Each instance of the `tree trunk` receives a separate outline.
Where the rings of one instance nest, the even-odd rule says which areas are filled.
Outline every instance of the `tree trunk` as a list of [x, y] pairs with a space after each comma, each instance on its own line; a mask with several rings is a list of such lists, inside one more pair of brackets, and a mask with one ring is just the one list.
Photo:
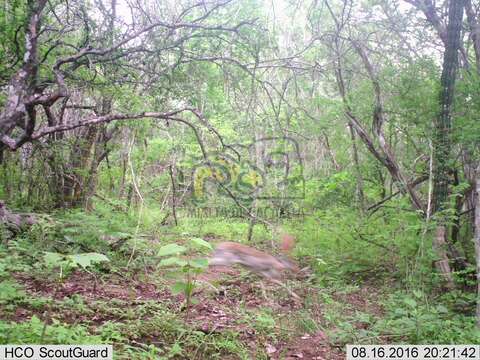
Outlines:
[[[327, 132], [323, 132], [324, 143], [327, 151], [330, 157], [335, 170], [337, 172], [341, 170], [341, 168], [336, 159], [335, 154], [333, 151], [333, 149], [331, 148], [329, 139], [326, 133]], [[315, 169], [317, 169], [317, 166], [315, 166]]]
[[362, 213], [364, 213], [366, 208], [365, 205], [365, 201], [363, 188], [364, 188], [363, 184], [363, 180], [360, 167], [358, 155], [358, 150], [357, 148], [355, 132], [350, 122], [348, 126], [350, 132], [352, 144], [352, 155], [353, 159], [356, 178], [357, 179], [356, 186], [356, 190], [359, 207]]
[[460, 46], [461, 29], [462, 23], [464, 4], [464, 0], [450, 1], [449, 10], [449, 21], [447, 29], [447, 36], [445, 47], [441, 80], [441, 88], [439, 101], [440, 109], [439, 115], [435, 118], [434, 123], [435, 130], [433, 156], [434, 167], [433, 174], [434, 179], [433, 202], [433, 207], [434, 213], [438, 213], [437, 220], [437, 227], [433, 243], [433, 247], [438, 258], [436, 265], [437, 270], [440, 272], [446, 281], [449, 288], [454, 286], [453, 277], [448, 259], [446, 246], [447, 244], [447, 228], [448, 220], [442, 212], [446, 209], [449, 189], [450, 157], [451, 141], [450, 137], [452, 122], [451, 108], [453, 103], [454, 90], [458, 65], [458, 50]]
[[[177, 203], [176, 196], [175, 175], [174, 165], [170, 164], [169, 167], [169, 173], [171, 182], [172, 192], [172, 200], [171, 198], [172, 204], [172, 214], [174, 219], [175, 225], [176, 226], [178, 226], [178, 223], [176, 211], [176, 201]], [[174, 158], [173, 164], [175, 164], [175, 160]]]
[[476, 310], [477, 326], [480, 330], [480, 163], [477, 168], [476, 183], [476, 200], [474, 212], [475, 214], [475, 233], [474, 237], [475, 251], [476, 265], [477, 287], [477, 306]]
[[87, 189], [90, 175], [91, 177], [92, 163], [95, 161], [94, 156], [99, 130], [97, 126], [93, 126], [86, 129], [88, 130], [84, 140], [80, 142], [79, 151], [79, 155], [73, 169], [73, 173], [77, 181], [75, 181], [73, 194], [71, 200], [71, 206], [77, 206], [85, 204], [85, 196]]
[[435, 234], [433, 241], [433, 250], [437, 256], [437, 260], [435, 262], [435, 266], [438, 272], [440, 273], [444, 280], [448, 289], [453, 289], [455, 286], [453, 277], [447, 253], [447, 247], [446, 234], [447, 230], [446, 226], [437, 226]]

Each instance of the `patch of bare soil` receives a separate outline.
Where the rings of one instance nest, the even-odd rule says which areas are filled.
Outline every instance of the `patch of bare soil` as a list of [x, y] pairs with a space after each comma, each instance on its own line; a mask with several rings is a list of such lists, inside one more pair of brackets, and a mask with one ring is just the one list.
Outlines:
[[[150, 300], [157, 301], [174, 307], [176, 303], [168, 290], [159, 290], [155, 284], [144, 282], [129, 280], [116, 275], [111, 275], [107, 281], [96, 279], [93, 275], [83, 272], [73, 272], [63, 284], [57, 284], [52, 281], [39, 279], [25, 273], [14, 274], [14, 278], [23, 285], [27, 293], [37, 297], [54, 298], [58, 301], [78, 294], [87, 303], [92, 303], [96, 301], [105, 301], [118, 300], [123, 302], [121, 306], [134, 307]], [[108, 312], [104, 313], [100, 312], [92, 314], [78, 313], [78, 309], [61, 309], [61, 313], [55, 313], [55, 317], [67, 323], [91, 322], [98, 325], [110, 320], [119, 320], [118, 315]], [[15, 309], [15, 313], [8, 315], [0, 315], [8, 319], [18, 322], [28, 320], [34, 315], [44, 319], [46, 308], [32, 308], [20, 306]]]
[[380, 299], [384, 297], [378, 287], [373, 285], [364, 285], [356, 291], [348, 293], [335, 293], [333, 297], [339, 302], [343, 303], [350, 304], [351, 309], [355, 311], [359, 311], [371, 314], [380, 317], [385, 313], [380, 303], [377, 299]]
[[51, 281], [41, 280], [32, 277], [27, 274], [16, 274], [15, 279], [20, 283], [22, 283], [27, 291], [32, 294], [45, 297], [55, 297], [57, 300], [74, 295], [80, 295], [86, 300], [108, 300], [115, 299], [127, 301], [140, 300], [161, 300], [169, 298], [172, 295], [166, 290], [160, 292], [154, 284], [134, 281], [128, 281], [120, 277], [112, 276], [109, 278], [108, 283], [97, 279], [93, 276], [84, 272], [73, 272], [63, 284], [57, 285]]
[[297, 338], [293, 338], [289, 343], [283, 344], [275, 344], [279, 347], [278, 350], [275, 346], [268, 344], [266, 346], [266, 350], [271, 359], [291, 360], [296, 359], [321, 360], [344, 360], [345, 356], [344, 352], [339, 349], [332, 346], [327, 337], [323, 332], [320, 331], [312, 335], [306, 334]]
[[[290, 312], [302, 306], [288, 297], [279, 299], [273, 298], [274, 288], [271, 284], [264, 283], [264, 286], [269, 297], [265, 299], [262, 294], [260, 284], [260, 280], [246, 279], [241, 279], [239, 270], [231, 267], [216, 266], [209, 269], [198, 278], [200, 284], [204, 283], [215, 284], [211, 287], [202, 285], [202, 289], [194, 296], [198, 299], [198, 303], [192, 306], [189, 316], [190, 322], [194, 323], [198, 329], [206, 333], [210, 333], [219, 332], [226, 329], [237, 331], [245, 337], [248, 338], [254, 334], [254, 330], [244, 324], [238, 323], [241, 316], [238, 312], [239, 307], [254, 308], [267, 307], [279, 312]], [[216, 284], [221, 277], [221, 285]]]

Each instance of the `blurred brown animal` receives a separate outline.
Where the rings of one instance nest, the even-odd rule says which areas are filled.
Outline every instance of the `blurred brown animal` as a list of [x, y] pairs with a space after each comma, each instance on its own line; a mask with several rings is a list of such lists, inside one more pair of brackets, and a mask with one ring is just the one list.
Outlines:
[[255, 273], [259, 274], [270, 281], [283, 287], [295, 298], [300, 299], [300, 297], [292, 291], [284, 284], [283, 280], [286, 273], [298, 273], [299, 267], [294, 261], [287, 257], [291, 252], [295, 245], [295, 237], [288, 234], [281, 234], [281, 244], [280, 248], [284, 255], [276, 257], [267, 253], [245, 245], [233, 242], [223, 242], [218, 244], [212, 256], [209, 261], [209, 265], [231, 266], [238, 264]]

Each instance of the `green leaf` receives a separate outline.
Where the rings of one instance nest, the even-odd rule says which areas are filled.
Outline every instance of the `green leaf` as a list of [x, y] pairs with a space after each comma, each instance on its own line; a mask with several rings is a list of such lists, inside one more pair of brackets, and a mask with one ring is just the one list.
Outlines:
[[398, 308], [394, 309], [394, 312], [395, 316], [400, 317], [407, 316], [408, 314], [408, 313], [405, 309], [401, 308]]
[[170, 258], [162, 259], [159, 264], [161, 266], [170, 266], [174, 265], [183, 266], [187, 265], [187, 262], [184, 260], [180, 259], [176, 257], [168, 257]]
[[183, 350], [180, 344], [176, 343], [171, 346], [173, 347], [171, 347], [168, 355], [170, 356], [168, 357], [173, 357], [173, 356], [182, 354]]
[[421, 299], [423, 296], [423, 292], [419, 290], [413, 290], [413, 292], [414, 296], [418, 299]]
[[97, 263], [107, 261], [108, 263], [109, 259], [103, 254], [97, 253], [82, 253], [84, 254], [79, 254], [69, 255], [68, 257], [76, 267], [78, 265], [85, 269]]
[[172, 243], [161, 247], [158, 252], [157, 255], [158, 256], [167, 256], [182, 253], [186, 251], [186, 247], [182, 246]]
[[191, 304], [195, 305], [199, 303], [199, 300], [196, 298], [191, 297], [190, 300]]
[[449, 310], [444, 306], [440, 304], [439, 306], [438, 304], [436, 308], [438, 312], [444, 314], [448, 314]]
[[207, 259], [199, 258], [200, 259], [195, 259], [191, 261], [191, 266], [195, 268], [203, 269], [208, 267], [208, 261]]
[[182, 282], [177, 282], [171, 286], [171, 291], [173, 295], [176, 295], [181, 293], [185, 293], [187, 286], [187, 284]]
[[50, 252], [46, 252], [43, 258], [45, 263], [46, 263], [47, 267], [54, 267], [61, 266], [64, 261], [65, 261], [65, 255], [64, 255], [57, 253]]
[[211, 244], [201, 238], [191, 238], [191, 240], [190, 240], [193, 245], [200, 248], [203, 248], [211, 250], [213, 249]]
[[406, 297], [408, 298], [404, 298], [403, 300], [405, 304], [412, 308], [416, 308], [417, 307], [417, 303], [414, 299], [410, 298]]
[[8, 280], [0, 282], [0, 290], [1, 288], [0, 297], [0, 304], [10, 302], [8, 301], [13, 301], [17, 299], [20, 299], [25, 296], [25, 293], [21, 290], [19, 285], [11, 281]]
[[122, 238], [131, 237], [132, 235], [133, 234], [122, 232], [113, 232], [109, 234], [110, 236], [118, 238]]

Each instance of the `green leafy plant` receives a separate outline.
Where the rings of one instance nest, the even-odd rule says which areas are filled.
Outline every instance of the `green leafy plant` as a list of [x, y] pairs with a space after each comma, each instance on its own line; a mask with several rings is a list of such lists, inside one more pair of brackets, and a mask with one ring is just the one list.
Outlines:
[[15, 304], [25, 299], [26, 295], [21, 286], [12, 280], [6, 280], [4, 281], [0, 281], [0, 306], [4, 307], [5, 310], [14, 310]]
[[[80, 267], [88, 272], [87, 268], [92, 266], [101, 262], [110, 261], [105, 255], [97, 253], [88, 253], [67, 255], [50, 252], [46, 252], [43, 258], [45, 266], [50, 270], [58, 269], [56, 276], [56, 284], [54, 294], [52, 300], [48, 305], [47, 318], [51, 320], [52, 304], [55, 300], [61, 285], [62, 285], [68, 274], [75, 269]], [[45, 321], [41, 339], [43, 339], [47, 327], [47, 323]]]
[[271, 336], [275, 333], [275, 329], [276, 323], [275, 319], [270, 312], [266, 309], [265, 310], [260, 312], [255, 316], [254, 321], [254, 325], [258, 332], [265, 334], [269, 334]]
[[186, 304], [186, 317], [188, 315], [191, 304], [195, 301], [192, 296], [196, 285], [197, 277], [200, 274], [208, 267], [208, 259], [192, 257], [196, 252], [205, 253], [211, 251], [213, 247], [207, 242], [200, 238], [195, 237], [190, 239], [186, 246], [179, 245], [174, 243], [167, 244], [159, 249], [157, 256], [163, 257], [159, 264], [161, 266], [171, 267], [175, 276], [181, 278], [170, 287], [173, 294], [184, 293]]
[[89, 334], [87, 327], [80, 325], [69, 326], [60, 323], [56, 320], [53, 320], [47, 331], [44, 322], [34, 315], [29, 321], [20, 323], [0, 321], [0, 344], [6, 344], [10, 343], [19, 344], [23, 343], [40, 344], [46, 342], [52, 344], [98, 344], [102, 343], [101, 337]]
[[47, 268], [58, 268], [60, 271], [59, 276], [61, 279], [66, 271], [67, 273], [79, 267], [83, 269], [88, 271], [87, 268], [101, 262], [110, 261], [105, 255], [97, 253], [88, 253], [67, 255], [56, 253], [50, 252], [46, 252], [44, 256], [44, 262]]
[[393, 294], [386, 304], [388, 311], [386, 318], [379, 321], [376, 327], [383, 332], [394, 333], [394, 335], [402, 337], [412, 343], [478, 343], [480, 340], [480, 331], [475, 328], [474, 317], [456, 313], [440, 302], [428, 299], [426, 294], [418, 290], [413, 290], [412, 293], [407, 293], [398, 292]]

